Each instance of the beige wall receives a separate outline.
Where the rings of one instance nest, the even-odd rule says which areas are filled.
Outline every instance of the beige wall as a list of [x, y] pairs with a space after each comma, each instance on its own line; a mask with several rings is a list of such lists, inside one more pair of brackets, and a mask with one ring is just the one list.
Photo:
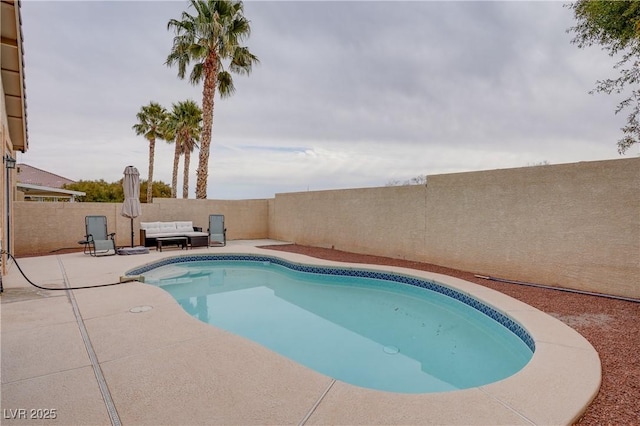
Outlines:
[[277, 194], [274, 202], [272, 226], [269, 231], [272, 238], [294, 242], [299, 244], [325, 247], [368, 254], [376, 254], [399, 258], [414, 258], [423, 247], [425, 227], [426, 187], [422, 186], [397, 186], [390, 187]]
[[[78, 242], [85, 234], [85, 215], [103, 215], [107, 217], [108, 232], [116, 232], [116, 245], [121, 246], [131, 245], [131, 219], [121, 216], [122, 203], [77, 203], [33, 202], [15, 202], [15, 254], [18, 256], [27, 254], [49, 252], [60, 248], [79, 247]], [[151, 205], [142, 204], [142, 215], [134, 220], [134, 244], [139, 245], [139, 221], [159, 221], [190, 220], [197, 226], [208, 229], [208, 214], [224, 214], [228, 239], [257, 239], [268, 238], [268, 223], [266, 219], [268, 212], [268, 200], [247, 200], [235, 201], [160, 199], [156, 198]]]
[[283, 194], [276, 195], [271, 212], [270, 237], [303, 244], [427, 262], [491, 276], [640, 298], [640, 158], [429, 176], [427, 186], [392, 187]]
[[[485, 275], [631, 297], [640, 298], [640, 158], [616, 160], [429, 176], [427, 186], [406, 186], [277, 194], [274, 199], [228, 201], [155, 199], [151, 205], [143, 204], [143, 216], [134, 222], [137, 245], [139, 221], [174, 220], [189, 220], [206, 229], [209, 213], [225, 214], [228, 240], [271, 238], [308, 245], [429, 262]], [[104, 214], [117, 234], [117, 245], [130, 245], [130, 220], [120, 216], [121, 204], [91, 203], [51, 203], [15, 202], [16, 255], [75, 246], [84, 233], [84, 215]]]
[[482, 274], [640, 298], [640, 158], [630, 159], [444, 175], [429, 177], [425, 246], [420, 259]]
[[0, 112], [1, 110], [0, 116], [0, 120], [1, 120], [0, 124], [3, 128], [7, 128], [8, 130], [8, 118], [6, 113], [5, 96], [4, 89], [4, 85], [0, 79]]

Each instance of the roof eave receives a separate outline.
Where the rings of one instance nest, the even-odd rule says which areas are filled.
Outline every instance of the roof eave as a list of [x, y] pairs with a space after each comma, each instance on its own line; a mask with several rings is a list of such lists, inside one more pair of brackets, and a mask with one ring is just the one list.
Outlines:
[[0, 42], [0, 70], [2, 78], [9, 135], [15, 151], [27, 152], [28, 148], [27, 115], [26, 109], [26, 89], [24, 72], [23, 39], [20, 6], [20, 0], [0, 0], [1, 33]]
[[44, 196], [84, 196], [87, 194], [85, 192], [69, 190], [58, 188], [54, 188], [37, 185], [22, 183], [17, 183], [16, 185], [17, 189], [23, 192], [30, 194]]

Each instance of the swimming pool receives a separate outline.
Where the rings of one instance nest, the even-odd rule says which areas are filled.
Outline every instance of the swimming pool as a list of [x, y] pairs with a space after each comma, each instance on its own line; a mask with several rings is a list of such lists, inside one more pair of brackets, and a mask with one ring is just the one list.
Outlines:
[[188, 313], [203, 321], [246, 337], [317, 371], [342, 381], [363, 387], [402, 393], [442, 392], [479, 386], [509, 377], [529, 362], [535, 349], [533, 339], [522, 326], [497, 310], [459, 291], [432, 281], [404, 275], [356, 268], [321, 267], [293, 263], [272, 256], [238, 255], [209, 255], [172, 258], [131, 271], [130, 275], [144, 274], [146, 282], [159, 286], [170, 293]]

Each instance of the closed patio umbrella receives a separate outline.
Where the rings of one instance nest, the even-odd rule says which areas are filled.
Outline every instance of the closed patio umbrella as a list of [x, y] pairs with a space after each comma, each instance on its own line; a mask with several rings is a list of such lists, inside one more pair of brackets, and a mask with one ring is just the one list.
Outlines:
[[139, 199], [140, 190], [139, 173], [136, 167], [132, 166], [127, 166], [124, 171], [123, 186], [125, 200], [122, 207], [121, 215], [131, 219], [131, 247], [134, 247], [134, 240], [133, 219], [141, 215], [141, 207]]

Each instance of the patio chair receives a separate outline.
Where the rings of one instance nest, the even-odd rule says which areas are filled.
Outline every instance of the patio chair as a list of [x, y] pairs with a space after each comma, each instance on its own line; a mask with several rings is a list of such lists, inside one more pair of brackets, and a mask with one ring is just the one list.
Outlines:
[[107, 233], [107, 221], [106, 216], [85, 216], [85, 227], [86, 231], [85, 240], [86, 246], [90, 255], [94, 256], [103, 255], [114, 255], [117, 253], [114, 239], [115, 233]]
[[213, 214], [209, 216], [209, 226], [208, 230], [209, 236], [209, 246], [226, 246], [226, 229], [224, 223], [224, 215]]

